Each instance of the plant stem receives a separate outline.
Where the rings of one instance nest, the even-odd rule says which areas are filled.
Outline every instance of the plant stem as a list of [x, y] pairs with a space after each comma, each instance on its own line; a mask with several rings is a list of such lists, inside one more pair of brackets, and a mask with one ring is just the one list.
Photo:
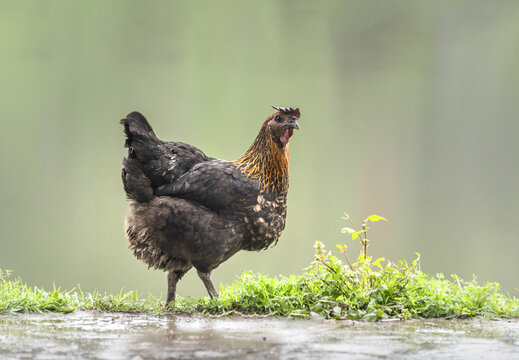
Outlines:
[[[366, 242], [367, 236], [367, 230], [366, 221], [365, 221], [362, 226], [364, 231], [364, 239], [362, 238], [362, 234], [359, 234], [359, 238], [361, 243], [363, 247], [363, 251], [365, 259], [367, 256], [367, 240]], [[353, 222], [349, 216], [347, 216], [347, 220], [348, 220], [355, 230], [357, 232], [359, 231], [357, 227]], [[349, 264], [349, 259], [348, 262]]]
[[367, 229], [366, 222], [364, 222], [362, 226], [364, 231], [364, 240], [362, 240], [362, 236], [360, 236], [362, 234], [359, 234], [359, 236], [361, 239], [362, 244], [363, 242], [363, 247], [364, 257], [366, 260], [367, 256]]
[[340, 252], [344, 255], [344, 256], [346, 259], [349, 266], [353, 273], [354, 272], [356, 271], [354, 270], [352, 265], [349, 259], [346, 254], [345, 250]]
[[336, 287], [339, 291], [341, 294], [346, 295], [348, 294], [346, 293], [335, 283], [331, 283], [326, 280], [322, 278], [318, 280], [322, 281], [324, 283], [329, 286], [332, 285]]
[[337, 273], [337, 271], [327, 264], [326, 263], [323, 259], [319, 259], [321, 263], [327, 267], [332, 271], [335, 273]]
[[347, 219], [353, 227], [355, 230], [356, 231], [358, 232], [359, 231], [358, 229], [349, 216], [348, 215]]

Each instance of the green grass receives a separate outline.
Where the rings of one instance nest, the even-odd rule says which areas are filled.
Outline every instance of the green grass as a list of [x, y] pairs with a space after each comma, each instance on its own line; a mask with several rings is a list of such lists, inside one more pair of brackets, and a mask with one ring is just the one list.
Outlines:
[[116, 295], [93, 293], [85, 293], [79, 289], [46, 291], [40, 288], [27, 286], [22, 280], [13, 278], [10, 272], [0, 270], [0, 314], [11, 313], [70, 312], [76, 310], [97, 310], [111, 312], [149, 312], [153, 313], [184, 312], [221, 316], [231, 314], [301, 318], [351, 319], [369, 321], [375, 321], [391, 318], [403, 319], [416, 318], [519, 318], [519, 299], [500, 293], [498, 282], [479, 285], [476, 279], [466, 281], [453, 274], [449, 279], [440, 274], [433, 276], [424, 273], [420, 270], [419, 257], [409, 264], [405, 261], [391, 262], [381, 258], [375, 260], [367, 255], [368, 241], [367, 237], [368, 221], [374, 222], [385, 219], [373, 214], [362, 223], [362, 230], [346, 228], [342, 232], [350, 234], [353, 240], [359, 240], [363, 249], [356, 262], [352, 263], [346, 255], [346, 245], [337, 245], [345, 262], [325, 249], [321, 242], [315, 242], [315, 259], [302, 275], [279, 278], [244, 272], [234, 283], [222, 287], [219, 299], [185, 299], [179, 298], [174, 306], [166, 310], [162, 300], [151, 295], [140, 297], [137, 292], [120, 293]]
[[316, 256], [314, 261], [303, 275], [276, 278], [244, 272], [232, 285], [222, 286], [220, 299], [179, 299], [175, 307], [165, 311], [163, 301], [150, 295], [144, 299], [135, 292], [113, 294], [85, 293], [80, 290], [63, 291], [56, 289], [50, 291], [28, 286], [19, 279], [13, 279], [8, 272], [0, 272], [0, 313], [70, 312], [76, 310], [126, 311], [159, 313], [181, 311], [214, 315], [224, 315], [236, 313], [250, 315], [273, 315], [300, 318], [315, 317], [375, 321], [388, 318], [469, 318], [474, 317], [497, 318], [519, 318], [519, 300], [502, 294], [497, 283], [478, 284], [476, 280], [465, 281], [454, 275], [448, 280], [441, 275], [431, 276], [420, 271], [418, 259], [409, 264], [404, 261], [394, 263], [360, 257], [356, 263], [352, 264], [353, 270], [325, 249], [321, 243], [316, 243]]
[[164, 304], [159, 298], [149, 295], [145, 298], [140, 298], [137, 292], [120, 293], [116, 295], [93, 293], [85, 293], [80, 289], [74, 289], [67, 291], [61, 291], [59, 288], [52, 291], [48, 291], [35, 287], [29, 287], [20, 279], [12, 279], [10, 271], [4, 271], [0, 270], [0, 314], [15, 313], [70, 312], [77, 310], [97, 310], [111, 312], [121, 312], [125, 311], [138, 312], [148, 312], [159, 313], [164, 311]]

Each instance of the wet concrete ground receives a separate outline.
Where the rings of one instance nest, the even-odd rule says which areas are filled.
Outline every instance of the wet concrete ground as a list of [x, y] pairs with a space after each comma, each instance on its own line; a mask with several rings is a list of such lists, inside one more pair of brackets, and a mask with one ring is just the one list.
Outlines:
[[297, 320], [231, 317], [221, 318], [181, 315], [157, 315], [90, 312], [75, 312], [70, 314], [20, 315], [0, 315], [0, 358], [15, 359], [250, 359], [446, 359], [519, 359], [519, 321], [460, 320], [408, 321], [369, 323], [345, 321]]

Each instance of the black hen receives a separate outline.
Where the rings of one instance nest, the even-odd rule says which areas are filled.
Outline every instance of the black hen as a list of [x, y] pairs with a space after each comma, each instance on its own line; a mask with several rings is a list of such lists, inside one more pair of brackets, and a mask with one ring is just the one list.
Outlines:
[[167, 305], [175, 300], [176, 284], [189, 269], [196, 268], [211, 297], [218, 295], [210, 279], [211, 271], [240, 250], [264, 250], [277, 241], [285, 226], [286, 202], [288, 187], [288, 142], [294, 129], [298, 129], [299, 110], [292, 108], [276, 108], [276, 112], [268, 117], [255, 140], [244, 156], [233, 162], [211, 158], [195, 147], [181, 142], [166, 142], [158, 139], [144, 116], [134, 111], [121, 121], [126, 135], [125, 146], [129, 148], [128, 157], [123, 159], [122, 179], [127, 197], [131, 200], [129, 213], [126, 219], [127, 236], [135, 256], [154, 268], [168, 271]]

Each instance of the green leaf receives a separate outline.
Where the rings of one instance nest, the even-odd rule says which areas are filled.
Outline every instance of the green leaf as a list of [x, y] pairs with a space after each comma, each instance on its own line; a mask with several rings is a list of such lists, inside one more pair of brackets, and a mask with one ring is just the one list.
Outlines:
[[387, 223], [387, 219], [378, 215], [373, 214], [373, 215], [370, 216], [366, 219], [372, 222], [377, 222], [381, 220], [386, 221]]
[[362, 317], [363, 320], [371, 322], [374, 322], [380, 319], [380, 317], [377, 311], [371, 311]]

